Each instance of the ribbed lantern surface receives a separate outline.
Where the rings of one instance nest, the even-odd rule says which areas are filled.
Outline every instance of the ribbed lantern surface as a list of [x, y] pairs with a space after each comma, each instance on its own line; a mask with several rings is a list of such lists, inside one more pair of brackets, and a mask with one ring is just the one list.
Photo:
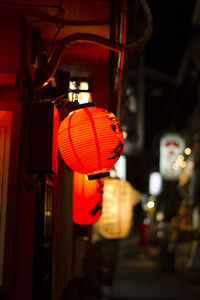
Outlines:
[[119, 122], [113, 113], [101, 108], [93, 107], [84, 107], [76, 110], [70, 113], [63, 121], [60, 126], [58, 134], [58, 144], [61, 155], [65, 163], [73, 170], [83, 174], [92, 175], [101, 173], [104, 174], [110, 170], [116, 163], [122, 153], [124, 142], [122, 130]]
[[73, 177], [73, 222], [74, 222], [80, 225], [90, 225], [96, 222], [100, 218], [102, 210], [102, 206], [103, 188], [104, 178], [100, 179], [92, 180], [89, 181], [86, 175], [74, 172]]

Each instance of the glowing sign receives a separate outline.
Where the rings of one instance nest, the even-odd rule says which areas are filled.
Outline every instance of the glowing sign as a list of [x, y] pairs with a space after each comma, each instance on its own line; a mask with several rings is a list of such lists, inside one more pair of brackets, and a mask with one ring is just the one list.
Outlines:
[[181, 166], [179, 163], [180, 157], [178, 156], [184, 152], [185, 146], [185, 141], [181, 135], [176, 133], [168, 133], [163, 136], [160, 141], [160, 172], [163, 178], [169, 180], [177, 180], [179, 176], [181, 170]]

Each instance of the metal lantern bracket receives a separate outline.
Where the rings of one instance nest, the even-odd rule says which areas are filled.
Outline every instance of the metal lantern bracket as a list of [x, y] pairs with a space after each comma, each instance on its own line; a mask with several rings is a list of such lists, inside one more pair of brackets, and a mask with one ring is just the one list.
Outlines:
[[124, 44], [115, 42], [100, 36], [94, 34], [80, 33], [70, 35], [64, 38], [58, 43], [53, 52], [53, 53], [48, 62], [39, 81], [35, 82], [35, 89], [40, 89], [46, 86], [50, 82], [56, 71], [59, 65], [62, 56], [66, 48], [70, 45], [77, 43], [84, 43], [86, 42], [94, 44], [107, 48], [116, 52], [136, 52], [146, 44], [150, 37], [152, 32], [152, 17], [150, 9], [145, 0], [140, 0], [140, 4], [144, 12], [145, 17], [143, 34], [139, 38], [128, 44]]

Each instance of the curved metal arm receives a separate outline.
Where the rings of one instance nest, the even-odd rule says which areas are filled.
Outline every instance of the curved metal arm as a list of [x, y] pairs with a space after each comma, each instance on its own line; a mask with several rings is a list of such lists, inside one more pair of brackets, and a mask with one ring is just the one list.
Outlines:
[[124, 44], [118, 43], [97, 35], [93, 34], [81, 33], [73, 34], [62, 39], [58, 44], [55, 49], [42, 77], [41, 82], [37, 83], [35, 86], [36, 89], [39, 89], [47, 85], [51, 79], [54, 75], [56, 71], [62, 56], [65, 50], [69, 45], [77, 43], [84, 43], [86, 42], [98, 45], [109, 49], [118, 52], [131, 52], [136, 51], [140, 48], [144, 46], [144, 45], [149, 39], [151, 35], [152, 31], [152, 18], [150, 10], [145, 0], [140, 0], [142, 6], [146, 17], [146, 22], [144, 30], [142, 35], [136, 40], [128, 44]]

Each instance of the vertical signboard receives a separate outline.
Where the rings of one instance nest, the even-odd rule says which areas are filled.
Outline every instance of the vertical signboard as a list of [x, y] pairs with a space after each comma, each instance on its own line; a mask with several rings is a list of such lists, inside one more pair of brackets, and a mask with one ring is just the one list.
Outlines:
[[183, 137], [180, 134], [176, 133], [167, 133], [161, 137], [160, 144], [160, 173], [164, 179], [171, 180], [176, 180], [180, 177], [179, 176], [181, 169], [181, 167], [176, 164], [177, 160], [182, 153], [184, 152], [185, 146], [185, 141]]
[[133, 208], [134, 202], [140, 202], [138, 200], [141, 196], [139, 192], [137, 193], [129, 182], [118, 179], [113, 179], [107, 178], [109, 179], [105, 179], [104, 185], [103, 196], [103, 201], [102, 214], [97, 223], [96, 224], [96, 229], [104, 238], [113, 239], [125, 238], [128, 234], [130, 230], [132, 222], [133, 214]]
[[12, 115], [12, 111], [6, 111], [0, 110], [0, 286], [2, 285], [3, 281], [3, 274], [4, 252], [4, 248], [5, 232], [6, 220], [7, 198], [8, 181], [9, 167], [9, 159], [10, 151], [11, 135]]

